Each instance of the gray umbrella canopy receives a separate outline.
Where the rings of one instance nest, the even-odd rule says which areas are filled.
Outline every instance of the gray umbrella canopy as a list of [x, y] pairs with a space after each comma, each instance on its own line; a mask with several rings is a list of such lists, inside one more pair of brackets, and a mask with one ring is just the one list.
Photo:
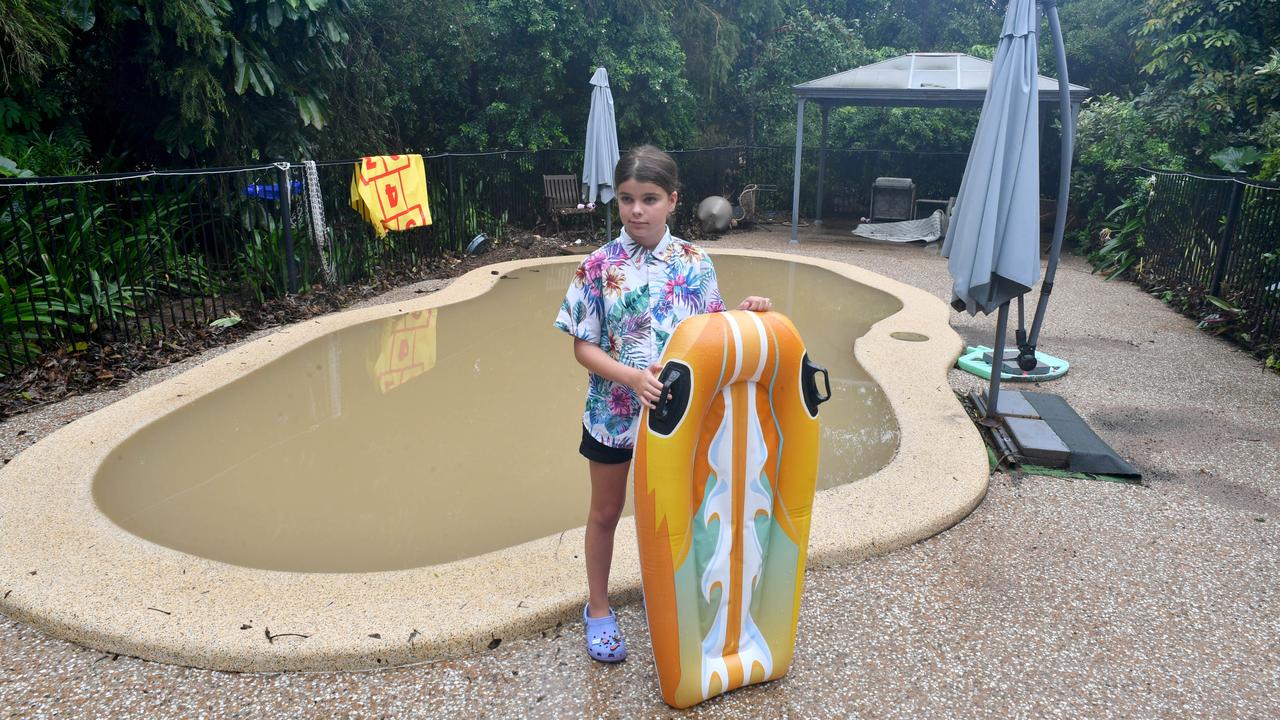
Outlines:
[[1008, 6], [989, 85], [954, 210], [941, 253], [948, 258], [953, 282], [953, 307], [971, 314], [992, 312], [1011, 299], [1029, 291], [1039, 278], [1039, 162], [1037, 57], [1036, 38], [1038, 18], [1035, 0], [1011, 0]]
[[606, 69], [600, 66], [589, 81], [593, 85], [590, 110], [586, 132], [586, 142], [582, 174], [583, 192], [586, 202], [608, 203], [614, 198], [613, 175], [619, 156], [614, 105]]

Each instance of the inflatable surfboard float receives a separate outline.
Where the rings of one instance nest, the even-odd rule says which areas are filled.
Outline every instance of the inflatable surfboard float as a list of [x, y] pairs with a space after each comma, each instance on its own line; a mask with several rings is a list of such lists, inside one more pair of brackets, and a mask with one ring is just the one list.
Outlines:
[[[831, 397], [827, 371], [809, 361], [802, 340], [791, 321], [777, 312], [732, 311], [688, 317], [677, 326], [662, 358], [663, 397], [653, 410], [643, 411], [635, 455], [635, 511], [645, 604], [662, 695], [667, 704], [681, 709], [742, 686], [777, 679], [788, 671], [793, 655], [817, 471], [819, 443], [818, 405]], [[817, 386], [820, 373], [825, 391]]]

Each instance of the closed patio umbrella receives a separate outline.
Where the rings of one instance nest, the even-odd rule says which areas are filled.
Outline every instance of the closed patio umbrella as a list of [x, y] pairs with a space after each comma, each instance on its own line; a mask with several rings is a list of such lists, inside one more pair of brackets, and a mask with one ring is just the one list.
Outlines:
[[952, 217], [942, 250], [953, 279], [953, 307], [971, 313], [989, 313], [1032, 288], [1039, 277], [1039, 175], [1038, 90], [1036, 37], [1038, 18], [1035, 0], [1011, 0], [1008, 6], [989, 85]]
[[[953, 306], [972, 315], [998, 310], [996, 336], [992, 353], [990, 389], [987, 398], [987, 415], [996, 415], [1010, 300], [1019, 298], [1018, 363], [1025, 371], [1035, 366], [1035, 347], [1055, 269], [1065, 215], [1074, 121], [1071, 111], [1063, 110], [1063, 164], [1054, 239], [1049, 266], [1029, 341], [1022, 326], [1022, 297], [1039, 280], [1040, 262], [1039, 223], [1039, 109], [1036, 38], [1039, 18], [1035, 0], [1009, 0], [990, 80], [951, 222], [942, 249], [953, 279]], [[1055, 0], [1041, 0], [1053, 35], [1061, 95], [1067, 92], [1066, 66]], [[1060, 107], [1070, 108], [1065, 97]]]
[[[595, 72], [590, 81], [592, 85], [591, 105], [586, 130], [586, 141], [582, 174], [583, 194], [587, 203], [598, 202], [604, 206], [615, 197], [614, 172], [619, 156], [614, 105], [606, 69], [600, 66]], [[605, 207], [608, 239], [612, 239], [611, 214]]]

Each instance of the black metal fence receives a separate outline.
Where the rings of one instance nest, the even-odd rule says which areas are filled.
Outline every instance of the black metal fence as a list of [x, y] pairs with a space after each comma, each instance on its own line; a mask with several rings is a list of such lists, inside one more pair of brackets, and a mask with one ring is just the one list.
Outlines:
[[1226, 177], [1142, 169], [1154, 179], [1145, 220], [1144, 265], [1147, 276], [1195, 293], [1213, 296], [1240, 310], [1238, 325], [1254, 344], [1280, 344], [1280, 185]]
[[[303, 165], [286, 163], [195, 170], [126, 173], [74, 177], [0, 178], [0, 373], [11, 373], [48, 349], [86, 343], [149, 340], [178, 328], [209, 325], [248, 305], [323, 284], [348, 284], [452, 251], [461, 251], [478, 232], [501, 237], [509, 227], [534, 228], [544, 223], [542, 174], [578, 174], [582, 164], [581, 149], [448, 154], [425, 157], [432, 225], [379, 237], [350, 207], [350, 185], [356, 159], [315, 163], [325, 225], [318, 227], [310, 203], [312, 184]], [[682, 202], [673, 223], [677, 232], [688, 227], [699, 199], [719, 194], [733, 201], [748, 183], [776, 187], [758, 198], [759, 213], [789, 220], [794, 147], [724, 147], [674, 152], [682, 173]], [[919, 197], [947, 197], [957, 192], [964, 166], [964, 153], [920, 154], [878, 151], [828, 150], [824, 215], [865, 215], [872, 179], [884, 174], [916, 178]], [[802, 167], [802, 215], [813, 214], [819, 152], [807, 149]]]
[[[895, 176], [912, 178], [917, 186], [917, 197], [946, 199], [958, 192], [967, 158], [967, 153], [915, 153], [875, 150], [827, 150], [823, 198], [823, 216], [856, 217], [868, 214], [871, 188], [876, 177]], [[789, 222], [792, 208], [794, 147], [740, 146], [673, 152], [680, 169], [684, 197], [678, 221], [688, 222], [699, 199], [718, 194], [735, 202], [738, 195], [747, 184], [767, 185], [777, 189], [759, 195], [758, 208]], [[812, 217], [816, 210], [816, 192], [820, 151], [806, 147], [802, 161], [800, 210], [801, 216]]]

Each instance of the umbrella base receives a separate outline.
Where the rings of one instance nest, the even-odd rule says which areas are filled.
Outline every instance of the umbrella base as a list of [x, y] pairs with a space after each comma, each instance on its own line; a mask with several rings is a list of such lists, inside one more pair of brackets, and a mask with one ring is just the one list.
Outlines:
[[[1040, 382], [1055, 379], [1065, 374], [1069, 368], [1069, 362], [1036, 350], [1035, 356], [1037, 363], [1035, 368], [1025, 371], [1018, 367], [1016, 362], [1018, 349], [1006, 349], [1000, 377], [1002, 381], [1029, 382]], [[957, 367], [985, 379], [991, 379], [993, 349], [985, 346], [969, 346], [957, 361]]]

